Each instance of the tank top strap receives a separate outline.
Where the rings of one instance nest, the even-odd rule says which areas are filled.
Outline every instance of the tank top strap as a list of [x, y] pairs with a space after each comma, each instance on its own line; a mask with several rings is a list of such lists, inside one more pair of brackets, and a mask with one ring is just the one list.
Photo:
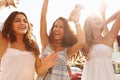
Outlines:
[[67, 48], [65, 48], [65, 52], [67, 52]]
[[11, 42], [9, 40], [8, 44], [8, 48], [12, 47], [11, 46]]

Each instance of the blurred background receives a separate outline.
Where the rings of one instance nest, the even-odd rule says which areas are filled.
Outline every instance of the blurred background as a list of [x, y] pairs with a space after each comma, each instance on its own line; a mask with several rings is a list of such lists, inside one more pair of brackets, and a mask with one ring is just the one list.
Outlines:
[[[75, 6], [77, 4], [81, 4], [83, 7], [81, 14], [80, 24], [81, 22], [82, 26], [85, 19], [85, 18], [93, 12], [97, 12], [98, 10], [98, 6], [101, 1], [105, 1], [104, 2], [109, 5], [108, 6], [105, 15], [106, 13], [106, 18], [107, 18], [112, 14], [118, 10], [120, 9], [120, 7], [119, 0], [49, 0], [48, 12], [47, 16], [48, 28], [48, 34], [49, 32], [49, 31], [52, 26], [52, 24], [55, 20], [57, 18], [60, 16], [66, 17], [67, 19], [71, 11]], [[17, 2], [16, 3], [17, 8], [13, 7], [14, 6], [9, 6], [4, 8], [0, 8], [0, 29], [2, 29], [2, 25], [5, 20], [11, 12], [16, 10], [25, 12], [28, 17], [28, 18], [33, 25], [33, 33], [35, 36], [41, 50], [41, 48], [39, 36], [40, 18], [40, 16], [42, 4], [44, 0], [12, 0]], [[82, 74], [82, 68], [83, 70], [85, 60], [83, 56], [82, 57], [80, 52], [79, 51], [79, 55], [74, 56], [74, 58], [71, 58], [68, 63], [68, 66], [71, 67], [75, 67], [76, 68], [70, 68], [70, 70], [74, 71], [75, 72], [70, 74], [73, 75], [73, 77], [77, 77], [76, 76], [80, 78], [80, 77]], [[116, 80], [120, 80], [120, 50], [117, 39], [114, 44], [114, 51], [112, 59], [114, 69], [115, 73]], [[111, 27], [112, 23], [111, 22], [108, 26], [110, 30]], [[80, 69], [75, 69], [77, 68], [76, 67], [79, 68]], [[119, 32], [118, 37], [120, 34]], [[79, 72], [81, 73], [76, 73]], [[73, 79], [76, 80], [78, 79]], [[3, 0], [0, 0], [1, 1]], [[119, 40], [120, 42], [120, 39]]]

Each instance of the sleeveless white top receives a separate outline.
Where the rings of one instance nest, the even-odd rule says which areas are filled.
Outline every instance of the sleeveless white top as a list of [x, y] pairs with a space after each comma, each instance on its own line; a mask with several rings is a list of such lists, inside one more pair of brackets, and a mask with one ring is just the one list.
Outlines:
[[10, 47], [10, 44], [8, 44], [8, 49], [7, 47], [6, 51], [3, 56], [1, 60], [1, 64], [0, 67], [1, 65], [0, 80], [34, 80], [35, 68], [35, 57], [32, 53], [32, 52], [27, 51], [23, 51], [16, 49]]
[[97, 45], [93, 45], [92, 49], [89, 54], [90, 54], [90, 60], [86, 61], [86, 63], [83, 70], [82, 79], [80, 80], [115, 80], [114, 76], [114, 72], [111, 59], [112, 57], [113, 49], [110, 47], [104, 44], [95, 44]]

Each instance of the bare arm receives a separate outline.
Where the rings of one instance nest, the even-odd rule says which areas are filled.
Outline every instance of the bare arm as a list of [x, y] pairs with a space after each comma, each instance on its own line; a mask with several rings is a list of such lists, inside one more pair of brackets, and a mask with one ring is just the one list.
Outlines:
[[107, 25], [108, 24], [114, 20], [115, 20], [119, 12], [118, 10], [116, 13], [115, 13], [107, 19], [106, 19], [104, 23]]
[[8, 42], [2, 35], [1, 30], [0, 32], [0, 59], [1, 59], [3, 55], [6, 50], [6, 49], [8, 46]]
[[[104, 22], [106, 19], [105, 13], [108, 5], [108, 3], [106, 3], [103, 1], [102, 0], [99, 6], [99, 9], [101, 16]], [[108, 28], [106, 24], [103, 24], [103, 30], [102, 31], [104, 36], [107, 35], [108, 31]]]
[[48, 39], [47, 28], [46, 15], [47, 14], [48, 2], [50, 0], [44, 0], [41, 13], [40, 26], [40, 36], [42, 47], [42, 52], [47, 44], [48, 44], [49, 40]]
[[[106, 20], [105, 13], [106, 9], [108, 5], [108, 4], [103, 1], [101, 2], [99, 7], [102, 18], [104, 22], [103, 25], [103, 35], [106, 36], [107, 35], [106, 39], [105, 37], [105, 43], [107, 39], [108, 40], [107, 43], [108, 45], [112, 47], [113, 43], [115, 41], [116, 37], [117, 33], [118, 34], [119, 27], [117, 27], [116, 22], [118, 23], [117, 20], [117, 16], [119, 15], [119, 11], [115, 13], [110, 17]], [[114, 20], [115, 21], [114, 26], [113, 24], [111, 31], [110, 29], [110, 33], [108, 30], [107, 25], [108, 24]], [[118, 29], [118, 30], [117, 31], [117, 29]], [[112, 43], [112, 44], [111, 45], [111, 43]]]
[[[107, 23], [108, 23], [113, 20], [114, 20], [114, 22], [111, 29], [108, 34], [107, 34], [105, 39], [109, 41], [106, 42], [109, 43], [110, 47], [111, 46], [114, 44], [113, 43], [117, 37], [118, 33], [120, 29], [120, 11], [117, 12], [110, 17], [107, 21]], [[112, 44], [111, 44], [111, 43], [112, 43]]]
[[80, 5], [77, 5], [73, 11], [70, 16], [72, 21], [74, 22], [76, 29], [77, 36], [77, 40], [78, 40], [76, 44], [75, 44], [71, 47], [68, 49], [68, 54], [71, 54], [68, 56], [71, 56], [75, 53], [79, 51], [77, 50], [79, 50], [84, 46], [85, 42], [85, 38], [84, 33], [82, 29], [80, 24], [79, 24], [80, 10]]

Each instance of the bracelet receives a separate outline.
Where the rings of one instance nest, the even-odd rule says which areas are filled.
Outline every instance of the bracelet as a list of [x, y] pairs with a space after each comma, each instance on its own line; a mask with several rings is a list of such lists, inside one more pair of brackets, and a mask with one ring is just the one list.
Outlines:
[[74, 24], [76, 25], [74, 26], [80, 25], [80, 23], [78, 22]]

